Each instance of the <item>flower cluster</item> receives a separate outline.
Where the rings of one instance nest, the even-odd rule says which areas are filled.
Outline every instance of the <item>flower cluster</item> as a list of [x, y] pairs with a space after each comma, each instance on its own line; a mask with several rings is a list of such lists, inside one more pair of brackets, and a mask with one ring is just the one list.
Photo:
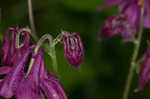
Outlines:
[[[5, 34], [3, 41], [2, 50], [2, 62], [3, 66], [1, 67], [0, 68], [0, 74], [5, 76], [4, 77], [3, 79], [0, 79], [0, 96], [2, 96], [7, 99], [12, 97], [13, 96], [17, 97], [15, 98], [18, 99], [44, 99], [45, 96], [43, 95], [46, 95], [48, 99], [67, 99], [67, 97], [63, 89], [59, 80], [53, 73], [48, 71], [45, 66], [43, 57], [43, 53], [42, 50], [39, 50], [36, 55], [34, 51], [34, 50], [36, 46], [31, 44], [30, 39], [29, 32], [25, 31], [24, 30], [20, 31], [18, 26], [16, 26], [8, 29]], [[17, 35], [19, 34], [24, 36], [24, 41], [20, 43], [19, 41], [18, 45], [20, 47], [16, 47], [16, 43]], [[33, 58], [35, 60], [32, 65], [33, 65], [28, 75], [26, 75], [26, 71], [29, 67], [31, 58]], [[10, 38], [9, 36], [9, 32], [12, 31], [12, 34]]]
[[[102, 28], [102, 32], [100, 34], [99, 38], [101, 39], [105, 38], [109, 38], [117, 35], [120, 34], [122, 35], [123, 39], [130, 39], [134, 38], [134, 37], [139, 26], [140, 14], [141, 10], [140, 9], [142, 5], [142, 0], [107, 0], [107, 1], [104, 5], [104, 6], [99, 8], [100, 11], [104, 10], [104, 9], [114, 5], [119, 4], [119, 9], [118, 7], [119, 13], [119, 15], [114, 16], [110, 18], [106, 19]], [[143, 24], [145, 28], [150, 28], [150, 18], [149, 20], [150, 14], [150, 10], [149, 12], [150, 6], [150, 0], [145, 0], [144, 17], [144, 22]], [[120, 18], [121, 15], [121, 20]]]
[[[142, 27], [146, 28], [150, 28], [150, 10], [149, 12], [150, 6], [150, 0], [113, 0], [107, 0], [107, 1], [104, 5], [104, 6], [99, 8], [100, 11], [103, 11], [104, 9], [117, 4], [119, 5], [118, 10], [119, 10], [119, 14], [115, 16], [112, 16], [105, 20], [103, 25], [102, 27], [102, 31], [99, 36], [100, 41], [101, 40], [107, 38], [111, 38], [118, 35], [121, 35], [124, 40], [129, 40], [131, 39], [138, 40], [138, 44], [134, 44], [137, 45], [137, 47], [140, 42], [140, 37], [137, 38], [139, 39], [134, 39], [136, 34], [137, 29]], [[145, 55], [145, 58], [143, 59], [139, 74], [139, 87], [135, 90], [137, 91], [141, 91], [144, 87], [146, 83], [150, 80], [150, 44]], [[136, 64], [136, 62], [134, 63], [133, 61], [133, 64]], [[142, 10], [144, 10], [143, 12], [142, 14]], [[140, 30], [139, 34], [141, 32]], [[143, 25], [140, 25], [141, 24]]]

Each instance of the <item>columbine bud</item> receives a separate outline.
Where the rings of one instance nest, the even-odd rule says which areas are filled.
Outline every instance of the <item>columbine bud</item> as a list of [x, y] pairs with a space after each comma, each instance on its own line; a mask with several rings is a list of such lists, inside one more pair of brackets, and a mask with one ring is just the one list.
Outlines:
[[75, 32], [71, 34], [69, 33], [65, 33], [63, 36], [63, 42], [65, 55], [69, 63], [74, 66], [79, 70], [80, 70], [80, 65], [82, 62], [84, 58], [84, 52], [82, 42], [78, 33]]

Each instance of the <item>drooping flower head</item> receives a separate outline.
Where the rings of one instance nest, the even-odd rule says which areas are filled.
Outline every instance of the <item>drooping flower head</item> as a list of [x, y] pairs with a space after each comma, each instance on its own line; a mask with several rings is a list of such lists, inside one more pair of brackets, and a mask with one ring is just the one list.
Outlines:
[[5, 79], [1, 79], [0, 86], [0, 96], [2, 96], [6, 98], [9, 98], [15, 95], [17, 89], [19, 84], [20, 84], [22, 79], [23, 79], [25, 75], [24, 70], [26, 65], [27, 67], [27, 63], [29, 59], [28, 59], [30, 54], [33, 50], [34, 46], [32, 46], [29, 48], [23, 53], [22, 57], [21, 57], [16, 61], [15, 62], [9, 71], [4, 78]]
[[[23, 30], [22, 32], [18, 31], [18, 29], [10, 28], [9, 30], [13, 31], [10, 41], [8, 38], [8, 32], [6, 32], [5, 37], [3, 43], [2, 55], [3, 65], [4, 66], [0, 67], [0, 75], [4, 75], [4, 79], [0, 79], [0, 96], [2, 96], [7, 99], [12, 97], [13, 96], [17, 97], [15, 98], [18, 99], [44, 99], [44, 94], [46, 95], [48, 99], [67, 99], [67, 97], [64, 91], [58, 78], [53, 74], [47, 70], [45, 66], [43, 57], [43, 53], [41, 50], [36, 53], [38, 54], [35, 54], [34, 50], [36, 46], [32, 45], [30, 45], [29, 40], [30, 40], [29, 35], [29, 33]], [[16, 42], [17, 33], [20, 33], [25, 36], [25, 37], [23, 42], [19, 42], [19, 48], [16, 48]], [[35, 60], [32, 65], [31, 69], [28, 75], [27, 74], [26, 70], [30, 69], [29, 68], [30, 63], [31, 59], [33, 59]], [[6, 51], [4, 50], [7, 49]]]
[[[130, 24], [137, 27], [138, 28], [140, 13], [140, 8], [142, 4], [142, 0], [106, 0], [108, 1], [104, 4], [105, 5], [99, 8], [100, 11], [104, 10], [104, 9], [114, 5], [119, 4], [119, 12], [124, 15], [125, 15], [125, 16]], [[150, 17], [149, 19], [150, 15], [150, 10], [149, 12], [150, 6], [150, 0], [145, 0], [145, 4], [144, 15], [144, 27], [146, 28], [150, 28]]]
[[[46, 70], [42, 54], [42, 51], [39, 51], [38, 56], [35, 57], [35, 63], [34, 63], [30, 73], [29, 73], [28, 77], [24, 78], [20, 84], [19, 83], [18, 89], [16, 93], [16, 95], [17, 99], [44, 99], [44, 94], [46, 95], [48, 99], [67, 99], [67, 97], [65, 93], [64, 92], [63, 88], [61, 86], [59, 79], [53, 74], [47, 70]], [[25, 90], [22, 90], [23, 89]]]
[[[1, 79], [0, 86], [0, 96], [2, 96], [6, 98], [10, 98], [15, 95], [16, 99], [44, 99], [44, 94], [46, 95], [48, 99], [67, 99], [67, 97], [62, 87], [58, 78], [53, 74], [47, 70], [46, 69], [44, 62], [42, 50], [41, 52], [40, 50], [36, 56], [33, 55], [35, 55], [33, 51], [34, 51], [35, 46], [32, 46], [28, 48], [22, 56], [12, 68], [7, 72], [5, 77], [3, 78], [5, 79]], [[26, 73], [25, 71], [27, 67], [28, 69], [29, 62], [28, 64], [30, 58], [34, 58], [35, 60], [33, 64], [32, 68], [29, 74], [26, 77]], [[2, 74], [1, 72], [0, 74]]]
[[[136, 32], [139, 27], [140, 19], [140, 15], [142, 3], [144, 1], [140, 0], [106, 0], [108, 1], [104, 4], [105, 5], [99, 8], [100, 11], [104, 10], [104, 9], [114, 5], [119, 4], [119, 9], [118, 7], [119, 13], [120, 15], [124, 17], [125, 20], [118, 23], [117, 18], [117, 16], [106, 19], [106, 21], [105, 21], [102, 29], [102, 33], [101, 33], [99, 38], [101, 39], [104, 38], [109, 38], [119, 34], [118, 31], [120, 32], [123, 38], [123, 39], [127, 40], [125, 39], [131, 39], [135, 36]], [[150, 11], [147, 9], [150, 9], [150, 0], [145, 0], [144, 18], [144, 20], [143, 24], [145, 28], [150, 28]], [[120, 26], [117, 25], [121, 25], [123, 29], [120, 29]], [[113, 23], [114, 21], [115, 25]], [[132, 30], [132, 34], [131, 32]]]
[[[9, 66], [11, 66], [17, 58], [21, 57], [23, 52], [30, 46], [30, 37], [28, 32], [24, 30], [20, 31], [18, 26], [16, 24], [16, 26], [8, 28], [8, 29], [5, 33], [4, 40], [3, 38], [2, 51], [1, 53], [2, 57], [2, 64]], [[16, 39], [17, 35], [22, 35], [24, 36], [24, 40], [23, 42], [19, 42], [19, 46], [21, 47], [17, 48], [16, 43]], [[9, 40], [9, 35], [11, 35], [10, 39]], [[8, 34], [11, 32], [13, 34]]]
[[150, 80], [150, 44], [148, 48], [147, 47], [146, 57], [141, 66], [139, 74], [139, 87], [135, 90], [137, 91], [141, 91], [149, 80]]
[[122, 39], [128, 40], [126, 39], [131, 39], [135, 36], [136, 30], [135, 28], [130, 26], [130, 25], [126, 19], [123, 15], [116, 15], [118, 16], [114, 16], [110, 17], [104, 21], [104, 23], [102, 27], [102, 30], [99, 36], [99, 40], [101, 40], [107, 38], [111, 38], [115, 36], [120, 35], [124, 38]]
[[71, 65], [76, 67], [76, 68], [80, 70], [80, 65], [82, 62], [84, 58], [84, 51], [82, 42], [78, 33], [74, 32], [72, 34], [68, 33], [64, 33], [63, 36], [63, 40], [64, 52], [66, 57], [68, 61]]

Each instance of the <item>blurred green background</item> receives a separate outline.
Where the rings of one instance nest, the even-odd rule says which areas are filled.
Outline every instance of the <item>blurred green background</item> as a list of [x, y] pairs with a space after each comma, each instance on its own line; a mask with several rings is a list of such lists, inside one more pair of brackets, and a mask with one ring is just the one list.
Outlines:
[[[115, 15], [117, 12], [117, 6], [112, 7], [102, 12], [99, 12], [98, 9], [100, 6], [104, 4], [105, 0], [33, 0], [33, 10], [35, 18], [35, 22], [37, 33], [39, 37], [45, 33], [49, 33], [55, 37], [60, 33], [61, 29], [72, 32], [79, 32], [83, 41], [85, 52], [85, 59], [81, 67], [81, 72], [79, 72], [74, 68], [69, 65], [64, 56], [62, 44], [58, 44], [56, 48], [57, 50], [57, 55], [59, 70], [59, 75], [58, 75], [62, 82], [64, 89], [68, 96], [68, 99], [121, 99], [128, 71], [130, 61], [132, 53], [133, 43], [124, 43], [121, 41], [121, 37], [117, 37], [101, 41], [98, 40], [98, 36], [100, 32], [103, 21], [109, 16]], [[1, 42], [6, 29], [11, 26], [17, 24], [21, 27], [29, 26], [27, 4], [27, 0], [0, 0], [0, 8], [2, 8], [1, 18], [0, 23], [0, 38]], [[150, 99], [150, 93], [149, 95], [150, 87], [150, 82], [145, 86], [144, 90], [138, 93], [133, 93], [134, 89], [138, 87], [138, 74], [135, 73], [133, 81], [131, 90], [129, 95], [129, 99]], [[144, 31], [140, 52], [139, 57], [143, 54], [146, 49], [147, 45], [146, 40], [150, 40], [149, 30], [148, 29]], [[44, 54], [46, 65], [50, 71], [54, 71], [52, 69], [51, 61], [50, 57], [46, 54]]]

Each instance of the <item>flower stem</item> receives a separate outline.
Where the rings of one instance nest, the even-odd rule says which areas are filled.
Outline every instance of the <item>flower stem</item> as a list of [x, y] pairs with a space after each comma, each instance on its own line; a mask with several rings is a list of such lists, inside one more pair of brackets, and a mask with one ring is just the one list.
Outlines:
[[32, 9], [32, 1], [30, 0], [28, 0], [28, 12], [29, 20], [32, 32], [31, 34], [32, 36], [35, 40], [36, 41], [38, 41], [38, 36], [37, 38], [36, 31], [34, 21], [34, 17]]
[[[43, 35], [37, 43], [37, 45], [35, 49], [34, 50], [35, 57], [37, 54], [39, 49], [42, 45], [45, 40], [48, 39], [49, 41], [50, 50], [49, 50], [48, 54], [51, 56], [53, 64], [54, 71], [57, 72], [57, 63], [55, 49], [55, 41], [54, 43], [52, 36], [50, 34], [47, 34]], [[30, 62], [28, 70], [26, 74], [26, 77], [30, 72], [32, 67], [35, 60], [33, 57]]]
[[135, 67], [136, 61], [138, 54], [139, 50], [142, 37], [143, 27], [144, 13], [144, 6], [145, 2], [144, 1], [146, 0], [142, 0], [141, 11], [140, 16], [139, 29], [136, 41], [138, 42], [134, 43], [134, 47], [131, 61], [128, 75], [126, 82], [125, 88], [123, 94], [123, 98], [121, 99], [128, 99], [129, 89], [130, 91], [131, 84], [134, 74]]
[[[35, 41], [38, 41], [39, 39], [37, 35], [36, 34], [36, 30], [34, 21], [34, 17], [32, 9], [32, 1], [30, 0], [28, 0], [28, 13], [30, 25], [31, 27], [31, 31], [29, 28], [25, 28], [29, 31], [31, 32], [29, 32], [31, 36], [32, 36]], [[46, 46], [47, 45], [44, 45], [42, 46], [44, 51], [46, 52], [50, 52], [49, 51]]]
[[[34, 40], [37, 41], [38, 41], [38, 36], [37, 38], [36, 31], [34, 22], [34, 18], [32, 10], [32, 1], [30, 0], [28, 0], [28, 10], [29, 20], [31, 28], [31, 33], [30, 33]], [[51, 57], [53, 61], [53, 64], [55, 68], [54, 69], [55, 73], [57, 70], [57, 65], [55, 51], [55, 46], [52, 47], [51, 45], [51, 52], [49, 51], [45, 45], [44, 45], [42, 46], [45, 52], [49, 52], [48, 53]], [[34, 61], [34, 59], [31, 59], [31, 66], [28, 67], [31, 67]], [[37, 48], [36, 50], [38, 50]], [[50, 38], [50, 35], [49, 36]]]

